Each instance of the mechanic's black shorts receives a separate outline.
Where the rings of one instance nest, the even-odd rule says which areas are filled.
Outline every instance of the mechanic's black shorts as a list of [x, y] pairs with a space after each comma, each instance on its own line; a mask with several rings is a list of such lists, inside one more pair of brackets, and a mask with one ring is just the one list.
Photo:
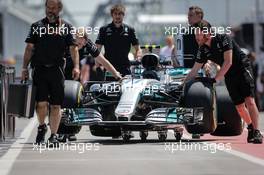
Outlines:
[[93, 57], [89, 56], [86, 58], [86, 64], [90, 66], [91, 67], [93, 67], [95, 64], [95, 59]]
[[230, 96], [234, 104], [237, 105], [244, 103], [246, 97], [255, 97], [255, 87], [253, 73], [252, 69], [250, 66], [242, 68], [244, 70], [240, 72], [235, 75], [226, 76], [225, 79], [226, 86]]
[[62, 105], [64, 98], [64, 83], [65, 79], [63, 71], [64, 70], [60, 67], [55, 66], [51, 67], [38, 66], [34, 68], [33, 67], [32, 79], [33, 77], [33, 82], [36, 87], [36, 101], [39, 102], [48, 102], [52, 105]]

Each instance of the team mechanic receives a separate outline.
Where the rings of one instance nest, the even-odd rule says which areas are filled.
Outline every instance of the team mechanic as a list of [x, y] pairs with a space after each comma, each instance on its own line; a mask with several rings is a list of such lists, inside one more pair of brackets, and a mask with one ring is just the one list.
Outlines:
[[[81, 70], [80, 77], [80, 81], [83, 85], [90, 80], [95, 81], [103, 80], [102, 75], [105, 72], [102, 72], [101, 68], [96, 66], [95, 64], [95, 60], [94, 58], [99, 55], [97, 55], [97, 50], [98, 50], [96, 46], [89, 38], [85, 30], [77, 30], [76, 35], [76, 40], [75, 40], [78, 47], [79, 53], [80, 62]], [[72, 59], [70, 54], [70, 50], [68, 49], [67, 48], [65, 55], [66, 64], [65, 69], [65, 76], [66, 80], [72, 80], [72, 74], [71, 72], [73, 67], [74, 67]]]
[[[64, 97], [64, 77], [62, 68], [64, 63], [63, 57], [68, 46], [73, 60], [74, 66], [72, 73], [74, 79], [78, 80], [80, 72], [79, 67], [79, 59], [78, 48], [70, 31], [72, 29], [71, 25], [60, 18], [59, 15], [63, 7], [61, 0], [46, 0], [45, 6], [46, 8], [46, 18], [32, 24], [29, 34], [25, 42], [27, 43], [24, 55], [22, 74], [22, 80], [26, 80], [28, 77], [28, 65], [30, 61], [33, 69], [33, 82], [36, 87], [36, 103], [37, 101], [36, 110], [39, 122], [38, 131], [36, 139], [36, 144], [44, 143], [45, 139], [45, 135], [47, 131], [47, 127], [45, 123], [45, 119], [48, 112], [48, 104], [50, 104], [50, 117], [49, 124], [50, 122], [51, 135], [48, 140], [48, 146], [58, 146], [57, 132], [61, 117], [60, 110], [61, 112], [61, 107]], [[95, 49], [96, 55], [97, 56], [96, 60], [112, 73], [116, 78], [121, 79], [120, 75], [108, 61], [100, 54], [99, 50]], [[52, 29], [50, 28], [56, 29], [51, 32], [47, 32], [41, 36], [35, 32], [38, 29]], [[68, 29], [63, 32], [53, 32], [58, 30], [61, 26]]]
[[193, 78], [197, 75], [198, 70], [203, 66], [203, 64], [210, 60], [221, 66], [220, 70], [212, 80], [213, 83], [217, 82], [221, 80], [225, 77], [225, 81], [227, 89], [232, 100], [235, 105], [238, 112], [240, 116], [248, 125], [248, 132], [247, 143], [262, 143], [263, 136], [261, 134], [259, 130], [259, 112], [256, 106], [254, 98], [254, 78], [252, 73], [252, 69], [248, 58], [241, 50], [237, 43], [231, 39], [229, 35], [223, 34], [218, 34], [214, 37], [212, 37], [211, 32], [211, 25], [207, 21], [203, 20], [196, 25], [195, 37], [197, 42], [200, 47], [198, 52], [196, 61], [190, 73], [186, 76], [185, 82]]
[[[97, 57], [99, 52], [96, 46], [88, 37], [87, 32], [86, 34], [84, 30], [78, 30], [76, 33], [76, 43], [78, 47], [79, 52], [80, 64], [81, 68], [80, 79], [81, 84], [83, 85], [90, 80], [92, 81], [96, 81], [103, 80], [103, 78], [98, 78], [101, 72], [101, 77], [103, 77], [103, 72], [100, 67], [94, 71], [93, 67], [95, 66], [95, 59], [93, 58]], [[66, 138], [70, 141], [76, 141], [77, 139], [76, 135], [70, 131], [76, 127], [72, 126], [66, 126], [62, 121], [59, 126], [58, 133], [59, 133], [58, 140], [62, 142]], [[69, 48], [67, 48], [66, 51], [65, 55], [65, 59], [66, 63], [64, 72], [66, 80], [72, 80], [72, 74], [71, 72], [74, 66], [73, 63]], [[71, 134], [61, 134], [60, 131], [66, 131]]]
[[97, 56], [94, 54], [94, 50], [96, 47], [96, 51], [98, 50], [96, 46], [88, 37], [87, 32], [86, 34], [84, 30], [82, 30], [77, 33], [77, 38], [76, 38], [79, 50], [80, 59], [81, 65], [81, 75], [80, 80], [83, 85], [87, 83], [89, 81], [103, 81], [104, 79], [104, 73], [100, 66], [95, 64], [95, 59], [93, 59]]
[[[192, 68], [195, 62], [196, 56], [197, 58], [197, 53], [199, 49], [198, 43], [196, 41], [195, 36], [195, 32], [193, 28], [197, 23], [201, 22], [204, 18], [204, 12], [202, 8], [198, 6], [190, 6], [188, 10], [188, 22], [189, 26], [187, 31], [183, 34], [183, 48], [184, 56], [186, 55], [194, 57], [191, 59], [186, 58], [188, 59], [182, 58], [185, 60], [178, 60], [176, 57], [176, 48], [174, 47], [172, 51], [173, 65], [174, 67], [183, 66], [187, 68]], [[219, 70], [219, 66], [214, 65], [209, 59], [206, 64], [204, 64], [203, 68], [207, 75], [208, 75], [216, 69], [217, 72]]]
[[131, 47], [132, 44], [135, 50], [135, 58], [140, 58], [142, 55], [138, 40], [136, 36], [135, 29], [123, 23], [123, 21], [125, 14], [125, 7], [122, 5], [117, 4], [113, 6], [110, 11], [112, 18], [112, 23], [106, 25], [100, 28], [98, 37], [97, 38], [96, 43], [98, 48], [101, 49], [103, 45], [105, 49], [105, 56], [122, 75], [127, 75], [131, 74], [130, 67], [130, 63], [128, 57]]

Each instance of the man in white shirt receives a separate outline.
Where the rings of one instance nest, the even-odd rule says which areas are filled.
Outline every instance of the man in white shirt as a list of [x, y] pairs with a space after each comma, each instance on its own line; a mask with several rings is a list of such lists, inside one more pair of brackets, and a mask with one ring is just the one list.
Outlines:
[[166, 39], [166, 47], [165, 45], [162, 49], [161, 47], [160, 54], [161, 61], [162, 60], [171, 60], [171, 54], [174, 47], [174, 38], [171, 36], [167, 36]]

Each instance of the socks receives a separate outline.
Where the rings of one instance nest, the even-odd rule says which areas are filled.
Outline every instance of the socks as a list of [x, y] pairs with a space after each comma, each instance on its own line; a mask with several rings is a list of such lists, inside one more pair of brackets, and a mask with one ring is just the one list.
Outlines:
[[247, 129], [254, 129], [252, 123], [248, 125]]
[[42, 124], [44, 125], [39, 125], [38, 128], [46, 128], [46, 124]]

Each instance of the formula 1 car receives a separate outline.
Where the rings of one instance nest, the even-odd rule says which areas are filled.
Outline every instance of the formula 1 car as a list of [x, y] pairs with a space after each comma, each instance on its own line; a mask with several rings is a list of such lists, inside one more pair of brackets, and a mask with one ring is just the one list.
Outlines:
[[131, 62], [133, 73], [120, 82], [115, 81], [89, 82], [83, 87], [77, 81], [65, 81], [65, 98], [63, 106], [61, 125], [65, 126], [60, 128], [58, 134], [64, 134], [79, 133], [81, 125], [89, 125], [91, 134], [95, 136], [112, 137], [117, 137], [121, 136], [125, 142], [131, 139], [131, 131], [139, 131], [141, 140], [146, 141], [149, 131], [156, 131], [158, 134], [158, 138], [161, 142], [166, 140], [168, 130], [173, 130], [175, 135], [176, 141], [180, 141], [183, 134], [183, 126], [190, 134], [202, 134], [209, 133], [213, 135], [231, 136], [240, 135], [243, 129], [243, 124], [231, 101], [224, 85], [215, 85], [200, 71], [199, 76], [195, 79], [188, 82], [183, 85], [183, 78], [189, 73], [190, 69], [181, 67], [177, 68], [173, 68], [169, 66], [170, 61], [165, 61], [161, 62], [156, 54], [148, 53], [143, 56], [140, 63], [136, 61]]

